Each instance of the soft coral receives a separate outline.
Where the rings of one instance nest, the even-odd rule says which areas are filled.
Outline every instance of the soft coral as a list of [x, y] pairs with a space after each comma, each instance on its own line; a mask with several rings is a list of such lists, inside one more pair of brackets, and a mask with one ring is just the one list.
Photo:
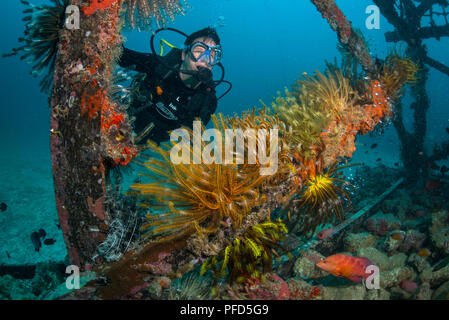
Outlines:
[[89, 6], [86, 6], [82, 8], [83, 11], [86, 16], [88, 16], [92, 15], [95, 11], [100, 10], [104, 10], [110, 8], [113, 3], [114, 5], [114, 2], [119, 2], [117, 3], [121, 4], [121, 0], [91, 0]]

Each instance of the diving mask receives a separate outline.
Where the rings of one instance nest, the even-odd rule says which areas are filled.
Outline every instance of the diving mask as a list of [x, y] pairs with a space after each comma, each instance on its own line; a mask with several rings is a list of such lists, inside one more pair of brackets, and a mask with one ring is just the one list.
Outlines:
[[202, 60], [204, 60], [208, 65], [213, 66], [217, 64], [221, 61], [222, 55], [222, 50], [220, 44], [212, 47], [202, 42], [196, 42], [189, 46], [189, 51], [191, 59], [196, 62]]

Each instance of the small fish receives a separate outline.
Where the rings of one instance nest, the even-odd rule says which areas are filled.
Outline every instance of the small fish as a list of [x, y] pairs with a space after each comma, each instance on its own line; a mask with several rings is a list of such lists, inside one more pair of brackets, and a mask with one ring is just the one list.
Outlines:
[[363, 279], [369, 276], [371, 274], [366, 273], [366, 268], [372, 264], [370, 260], [366, 258], [362, 257], [360, 258], [342, 254], [337, 254], [328, 257], [321, 261], [316, 264], [316, 266], [330, 273], [335, 276], [340, 277], [345, 277], [355, 282], [359, 282]]
[[430, 250], [426, 248], [421, 248], [423, 249], [419, 249], [417, 253], [417, 255], [418, 255], [425, 258], [426, 257], [430, 256], [431, 254]]
[[43, 229], [39, 229], [38, 233], [41, 238], [45, 238], [46, 235], [46, 231]]
[[449, 135], [449, 127], [446, 127], [446, 131]]
[[5, 251], [7, 255], [8, 258], [11, 258], [9, 252], [7, 251]]
[[7, 206], [6, 203], [2, 202], [0, 205], [0, 210], [3, 212], [7, 210]]
[[399, 164], [400, 163], [396, 162], [395, 161], [394, 166], [399, 166]]
[[445, 165], [444, 165], [440, 168], [440, 172], [443, 174], [444, 174], [449, 171], [449, 168]]
[[41, 247], [42, 246], [40, 241], [40, 237], [38, 232], [33, 232], [30, 237], [32, 242], [35, 249], [35, 251], [39, 252], [39, 250]]
[[376, 162], [378, 162], [382, 160], [383, 159], [380, 158], [376, 159]]
[[404, 234], [403, 234], [399, 232], [394, 232], [390, 235], [391, 237], [391, 238], [398, 241], [402, 241], [405, 237]]
[[45, 239], [44, 242], [45, 245], [53, 245], [56, 241], [55, 239], [49, 238], [47, 239]]
[[373, 149], [377, 147], [378, 145], [379, 144], [375, 143], [371, 145], [370, 148]]
[[317, 234], [317, 238], [323, 240], [327, 239], [328, 238], [333, 234], [335, 230], [332, 228], [328, 228], [321, 231]]

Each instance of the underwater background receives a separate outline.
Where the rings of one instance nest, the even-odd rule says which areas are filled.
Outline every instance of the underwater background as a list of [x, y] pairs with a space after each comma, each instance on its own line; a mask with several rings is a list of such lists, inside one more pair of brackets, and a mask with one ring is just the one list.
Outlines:
[[[268, 104], [286, 87], [291, 86], [302, 73], [313, 74], [315, 70], [323, 71], [326, 66], [325, 61], [333, 61], [334, 57], [339, 58], [336, 35], [310, 1], [284, 0], [223, 0], [217, 1], [189, 0], [185, 16], [177, 16], [174, 22], [167, 25], [181, 30], [188, 34], [206, 26], [215, 26], [220, 37], [224, 53], [222, 61], [226, 71], [226, 79], [233, 83], [232, 91], [220, 100], [216, 112], [230, 115], [261, 105], [260, 100]], [[16, 57], [0, 58], [0, 202], [7, 204], [7, 209], [0, 212], [0, 266], [11, 266], [33, 264], [42, 262], [67, 263], [67, 254], [57, 215], [53, 185], [50, 148], [50, 110], [47, 96], [39, 91], [38, 81], [29, 74], [31, 67]], [[361, 162], [372, 168], [383, 166], [389, 169], [401, 169], [398, 137], [391, 123], [382, 133], [357, 137], [353, 162]], [[425, 145], [430, 151], [434, 145], [447, 140], [449, 123], [448, 77], [430, 68], [427, 90], [431, 106], [427, 113], [427, 133]], [[369, 30], [365, 27], [366, 7], [374, 3], [368, 0], [338, 0], [337, 4], [356, 28], [361, 30], [369, 44], [371, 56], [385, 57], [395, 45], [385, 41], [384, 33], [394, 29], [382, 15], [379, 30]], [[21, 20], [24, 6], [17, 0], [0, 1], [0, 27], [3, 31], [0, 53], [7, 53], [18, 46], [17, 39], [22, 36], [25, 24]], [[125, 31], [125, 47], [142, 52], [150, 52], [149, 43], [151, 32]], [[449, 66], [449, 41], [443, 37], [441, 41], [425, 40], [430, 56]], [[45, 230], [46, 238], [56, 240], [36, 251], [29, 235], [41, 229]], [[403, 99], [405, 124], [410, 128], [413, 122], [410, 106], [411, 98], [406, 94]], [[180, 38], [167, 34], [167, 40], [175, 42]], [[440, 167], [449, 164], [447, 160], [436, 163]], [[47, 1], [32, 0], [33, 4], [43, 4]], [[224, 84], [217, 92], [222, 92], [227, 88]], [[7, 298], [6, 293], [1, 293], [0, 298]], [[351, 169], [348, 174], [355, 174], [355, 169]]]

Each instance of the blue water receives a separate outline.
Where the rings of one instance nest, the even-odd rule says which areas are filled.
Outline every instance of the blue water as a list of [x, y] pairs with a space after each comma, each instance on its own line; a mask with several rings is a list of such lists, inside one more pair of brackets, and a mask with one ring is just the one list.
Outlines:
[[[219, 102], [217, 112], [229, 114], [260, 106], [259, 99], [269, 104], [279, 91], [292, 84], [304, 72], [311, 74], [316, 70], [324, 71], [325, 60], [332, 61], [338, 54], [336, 47], [336, 35], [309, 1], [287, 0], [230, 0], [214, 1], [188, 0], [187, 15], [177, 17], [175, 22], [168, 25], [190, 33], [209, 25], [216, 25], [220, 36], [224, 52], [223, 63], [226, 69], [226, 79], [233, 83], [233, 90]], [[0, 201], [8, 204], [8, 210], [0, 212], [1, 238], [9, 240], [0, 245], [0, 263], [22, 263], [50, 259], [63, 259], [65, 255], [62, 237], [56, 226], [57, 216], [53, 193], [49, 139], [49, 126], [50, 114], [46, 95], [39, 92], [38, 80], [29, 75], [30, 67], [17, 57], [0, 59], [0, 95], [1, 99], [0, 116]], [[426, 146], [430, 147], [446, 138], [445, 128], [449, 126], [449, 112], [447, 95], [448, 77], [431, 68], [428, 85], [431, 107], [428, 113], [428, 130]], [[369, 42], [372, 54], [383, 58], [393, 46], [384, 42], [384, 33], [393, 29], [382, 16], [379, 30], [367, 30], [365, 26], [365, 8], [373, 2], [366, 0], [338, 0], [338, 4], [356, 28], [360, 28]], [[17, 38], [23, 35], [24, 26], [21, 20], [24, 6], [18, 1], [0, 1], [0, 28], [3, 32], [0, 52], [5, 53], [18, 46]], [[36, 253], [32, 250], [29, 234], [43, 226], [57, 241], [56, 245]], [[444, 38], [440, 41], [432, 40], [425, 41], [431, 57], [449, 66], [449, 41]], [[127, 39], [126, 47], [148, 53], [150, 32], [124, 32]], [[378, 137], [379, 149], [375, 151], [380, 155], [399, 157], [394, 129], [390, 128], [385, 138]], [[410, 128], [412, 121], [410, 113], [405, 112], [406, 123]], [[359, 141], [370, 141], [368, 136]], [[404, 106], [410, 100], [406, 96]], [[36, 4], [47, 3], [35, 0]]]

